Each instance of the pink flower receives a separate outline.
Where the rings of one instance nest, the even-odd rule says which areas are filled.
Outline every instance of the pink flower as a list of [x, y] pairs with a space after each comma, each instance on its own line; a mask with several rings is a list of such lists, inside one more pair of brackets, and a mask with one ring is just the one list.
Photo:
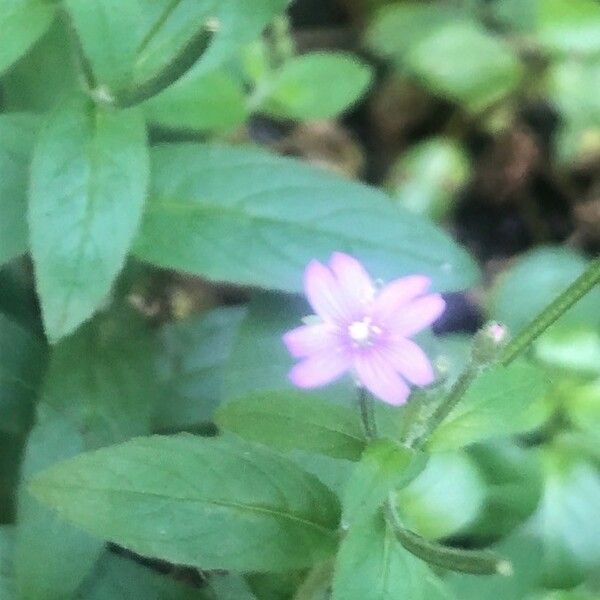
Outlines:
[[423, 386], [433, 383], [434, 375], [431, 363], [421, 348], [408, 338], [435, 322], [445, 309], [445, 302], [439, 294], [424, 294], [430, 285], [429, 277], [417, 275], [404, 277], [393, 281], [378, 291], [360, 262], [348, 255], [337, 252], [332, 255], [328, 267], [313, 259], [304, 272], [304, 287], [307, 298], [319, 319], [318, 323], [298, 327], [286, 333], [283, 339], [291, 355], [302, 360], [293, 367], [289, 374], [291, 380], [297, 387], [310, 388], [322, 386], [338, 378], [347, 371], [352, 372], [360, 384], [386, 403], [397, 405], [404, 403], [410, 394], [408, 383]]

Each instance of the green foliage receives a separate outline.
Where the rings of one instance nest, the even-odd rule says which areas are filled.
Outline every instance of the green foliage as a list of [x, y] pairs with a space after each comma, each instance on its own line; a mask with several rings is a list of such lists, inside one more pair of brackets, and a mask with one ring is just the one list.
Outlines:
[[4, 263], [28, 250], [28, 239], [26, 218], [27, 206], [27, 180], [33, 145], [39, 122], [38, 118], [30, 113], [0, 115], [0, 138], [2, 142], [0, 149], [0, 209], [2, 216], [0, 223], [0, 263]]
[[[106, 539], [119, 543], [137, 552], [174, 562], [210, 569], [278, 571], [311, 565], [333, 553], [339, 510], [335, 497], [317, 480], [288, 461], [259, 447], [231, 438], [204, 439], [186, 435], [142, 438], [74, 458], [50, 469], [33, 481], [30, 487], [36, 496], [54, 508], [63, 517]], [[151, 511], [152, 519], [144, 518]]]
[[105, 300], [116, 277], [123, 265], [126, 253], [138, 227], [144, 205], [148, 176], [148, 162], [144, 124], [138, 111], [114, 112], [77, 102], [58, 109], [51, 115], [42, 132], [36, 148], [32, 165], [29, 213], [31, 247], [46, 332], [52, 343], [74, 331], [81, 323], [90, 318]]
[[[476, 278], [476, 270], [469, 257], [440, 231], [421, 219], [394, 209], [383, 195], [372, 189], [307, 167], [296, 161], [271, 155], [254, 148], [213, 145], [179, 144], [162, 146], [154, 150], [152, 158], [153, 179], [148, 208], [135, 248], [136, 256], [160, 266], [179, 269], [215, 280], [246, 284], [287, 291], [301, 290], [300, 266], [315, 257], [325, 258], [334, 250], [351, 251], [367, 264], [378, 277], [388, 277], [417, 272], [430, 274], [436, 288], [445, 290], [458, 289]], [[361, 220], [361, 229], [354, 228], [355, 219]], [[353, 220], [346, 219], [350, 211]], [[286, 252], [280, 251], [285, 242]]]
[[317, 394], [309, 394], [291, 390], [258, 393], [242, 397], [228, 403], [218, 411], [216, 421], [219, 426], [240, 436], [285, 451], [296, 449], [325, 454], [334, 458], [343, 458], [351, 460], [359, 460], [365, 445], [364, 435], [357, 411], [346, 407], [330, 403]]
[[457, 406], [437, 429], [430, 439], [428, 446], [433, 450], [446, 450], [460, 448], [474, 442], [496, 437], [501, 437], [529, 430], [542, 424], [547, 416], [548, 410], [543, 401], [548, 385], [546, 373], [533, 366], [517, 363], [509, 367], [498, 366], [485, 371], [477, 377]]

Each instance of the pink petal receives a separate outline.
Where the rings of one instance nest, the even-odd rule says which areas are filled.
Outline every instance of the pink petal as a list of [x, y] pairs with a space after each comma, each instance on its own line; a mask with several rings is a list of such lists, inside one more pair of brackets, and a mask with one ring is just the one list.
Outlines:
[[340, 341], [335, 329], [329, 323], [322, 323], [320, 324], [300, 326], [284, 334], [283, 340], [287, 348], [291, 355], [297, 358], [307, 356], [325, 351], [335, 352], [339, 345]]
[[410, 340], [401, 338], [392, 341], [386, 346], [380, 347], [380, 351], [393, 367], [397, 371], [411, 383], [415, 385], [423, 386], [431, 384], [434, 379], [434, 373], [433, 368], [428, 358], [425, 353], [417, 344]]
[[431, 283], [430, 279], [424, 276], [416, 275], [401, 278], [393, 281], [386, 285], [377, 296], [374, 301], [371, 312], [373, 319], [379, 324], [385, 324], [389, 319], [393, 317], [408, 303], [425, 292], [429, 287]]
[[389, 329], [396, 335], [403, 337], [409, 337], [429, 326], [437, 320], [444, 311], [446, 304], [442, 297], [438, 294], [431, 294], [418, 299], [403, 307], [388, 323]]
[[352, 319], [352, 312], [349, 307], [345, 294], [329, 269], [319, 262], [313, 259], [307, 266], [304, 273], [304, 287], [306, 295], [310, 304], [315, 311], [324, 321], [345, 322]]
[[364, 313], [365, 304], [371, 302], [375, 293], [375, 288], [369, 275], [360, 262], [354, 258], [346, 254], [340, 252], [336, 252], [332, 254], [329, 265], [341, 289], [347, 298], [355, 316], [359, 316]]
[[351, 360], [347, 353], [340, 351], [337, 352], [324, 352], [310, 356], [306, 358], [294, 366], [289, 373], [289, 378], [296, 387], [307, 388], [318, 387], [326, 384], [336, 379], [351, 367]]
[[377, 350], [372, 349], [367, 351], [359, 353], [354, 357], [354, 367], [359, 380], [367, 389], [377, 397], [387, 403], [393, 405], [399, 405], [405, 403], [410, 393], [410, 389], [396, 372], [393, 367]]

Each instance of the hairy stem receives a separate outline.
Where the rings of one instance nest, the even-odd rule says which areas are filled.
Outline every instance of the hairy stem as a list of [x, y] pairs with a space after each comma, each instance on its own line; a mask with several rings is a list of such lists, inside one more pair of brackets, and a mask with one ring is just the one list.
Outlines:
[[361, 413], [361, 418], [365, 434], [368, 440], [373, 440], [377, 438], [378, 434], [373, 400], [367, 391], [362, 387], [358, 388], [359, 400], [359, 405]]

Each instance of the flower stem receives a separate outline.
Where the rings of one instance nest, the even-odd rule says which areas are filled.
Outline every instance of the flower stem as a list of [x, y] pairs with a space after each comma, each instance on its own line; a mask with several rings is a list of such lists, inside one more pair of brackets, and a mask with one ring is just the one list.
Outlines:
[[386, 519], [401, 545], [407, 550], [419, 558], [433, 565], [450, 570], [473, 574], [486, 575], [491, 575], [495, 574], [508, 575], [512, 574], [512, 565], [506, 560], [489, 551], [472, 551], [442, 545], [425, 539], [411, 531], [405, 529], [395, 508], [394, 495], [390, 494], [384, 508]]
[[368, 440], [372, 440], [376, 439], [378, 435], [376, 419], [373, 400], [367, 391], [362, 387], [358, 387], [359, 403], [361, 413], [361, 417], [364, 429], [365, 435]]
[[508, 365], [517, 357], [537, 338], [572, 306], [600, 282], [600, 258], [593, 261], [582, 275], [578, 278], [553, 301], [527, 326], [508, 344], [501, 355], [499, 362], [503, 365]]

